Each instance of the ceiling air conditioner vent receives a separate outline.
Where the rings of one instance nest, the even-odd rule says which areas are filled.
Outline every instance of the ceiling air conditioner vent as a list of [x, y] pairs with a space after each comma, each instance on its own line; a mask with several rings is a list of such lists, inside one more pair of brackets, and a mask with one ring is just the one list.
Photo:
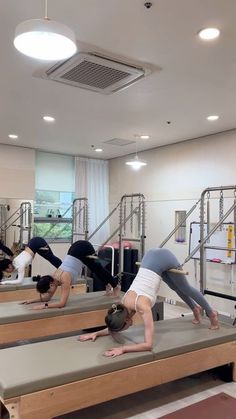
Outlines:
[[130, 85], [145, 76], [145, 71], [144, 69], [132, 66], [105, 57], [90, 53], [79, 53], [63, 63], [58, 63], [46, 71], [46, 78], [47, 78], [74, 86], [91, 90], [105, 94], [116, 92]]
[[113, 138], [113, 139], [105, 141], [104, 140], [104, 144], [108, 144], [116, 146], [122, 146], [120, 147], [135, 143], [135, 141], [123, 139], [121, 138]]

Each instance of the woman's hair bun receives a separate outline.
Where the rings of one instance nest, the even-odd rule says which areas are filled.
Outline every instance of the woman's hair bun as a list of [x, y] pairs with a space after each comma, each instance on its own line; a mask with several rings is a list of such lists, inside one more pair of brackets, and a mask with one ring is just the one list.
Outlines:
[[40, 278], [41, 280], [41, 275], [35, 275], [37, 276], [33, 276], [32, 279], [33, 282], [39, 282]]

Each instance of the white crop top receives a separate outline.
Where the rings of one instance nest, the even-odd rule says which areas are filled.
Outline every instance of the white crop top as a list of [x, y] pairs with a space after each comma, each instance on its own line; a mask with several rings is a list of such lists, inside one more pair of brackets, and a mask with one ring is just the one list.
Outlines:
[[160, 282], [162, 278], [156, 273], [148, 269], [144, 268], [140, 268], [130, 287], [127, 292], [127, 293], [130, 291], [134, 291], [137, 295], [135, 303], [135, 311], [138, 298], [141, 295], [146, 297], [150, 299], [151, 301], [151, 306], [153, 307], [156, 301], [160, 285]]
[[[12, 263], [13, 267], [14, 265], [15, 271], [8, 280], [6, 280], [2, 281], [2, 284], [11, 285], [18, 284], [22, 283], [24, 278], [25, 272], [25, 268], [29, 266], [32, 263], [33, 257], [31, 254], [26, 251], [22, 251], [20, 254], [13, 259]], [[17, 274], [18, 276], [17, 280], [16, 278]]]

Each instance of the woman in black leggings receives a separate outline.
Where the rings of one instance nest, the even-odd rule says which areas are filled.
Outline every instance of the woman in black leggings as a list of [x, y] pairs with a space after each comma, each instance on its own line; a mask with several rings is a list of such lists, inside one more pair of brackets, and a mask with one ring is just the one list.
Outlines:
[[[69, 297], [71, 284], [74, 285], [79, 275], [83, 264], [87, 266], [107, 287], [109, 286], [113, 289], [111, 295], [115, 297], [119, 295], [120, 287], [118, 277], [113, 277], [108, 271], [104, 269], [98, 258], [92, 258], [95, 254], [95, 250], [90, 242], [83, 240], [79, 240], [72, 244], [68, 251], [68, 252], [61, 265], [52, 276], [50, 275], [39, 277], [36, 286], [37, 290], [40, 294], [40, 299], [29, 300], [24, 302], [26, 304], [41, 302], [41, 304], [33, 307], [34, 309], [55, 308], [61, 308], [65, 306]], [[61, 297], [59, 302], [49, 302], [56, 291], [58, 286], [61, 286]]]

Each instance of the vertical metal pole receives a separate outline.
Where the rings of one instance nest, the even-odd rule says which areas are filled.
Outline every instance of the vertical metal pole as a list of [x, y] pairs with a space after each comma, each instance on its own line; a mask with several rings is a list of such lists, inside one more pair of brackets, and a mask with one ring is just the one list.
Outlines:
[[[206, 250], [204, 246], [205, 245], [202, 245], [199, 250], [200, 250], [200, 290], [202, 293], [205, 288], [206, 282]], [[203, 191], [201, 195], [200, 214], [200, 243], [203, 243], [204, 235], [204, 205], [205, 195], [206, 191]]]
[[141, 208], [140, 207], [141, 215], [141, 234], [140, 251], [140, 258], [142, 259], [145, 253], [145, 237], [146, 239], [145, 232], [145, 224], [146, 220], [145, 215], [145, 201], [143, 196], [141, 199], [141, 204], [140, 202]]
[[124, 215], [123, 208], [123, 204], [124, 200], [122, 199], [123, 197], [121, 198], [120, 207], [119, 225], [119, 275], [121, 279], [121, 274], [123, 270], [123, 256], [122, 247], [123, 249], [122, 242], [122, 237], [123, 231], [122, 227], [125, 222], [125, 218], [123, 223], [123, 213]]
[[[210, 193], [208, 190], [207, 197], [207, 234], [209, 234], [210, 230]], [[207, 241], [210, 242], [210, 239]]]
[[[88, 236], [88, 202], [87, 198], [81, 197], [83, 198], [78, 198], [74, 199], [72, 207], [72, 234], [71, 241], [72, 243], [77, 240], [81, 237], [83, 238], [81, 239], [87, 240]], [[77, 208], [77, 204], [78, 206], [78, 211]], [[81, 219], [82, 221], [82, 226], [81, 223]]]

